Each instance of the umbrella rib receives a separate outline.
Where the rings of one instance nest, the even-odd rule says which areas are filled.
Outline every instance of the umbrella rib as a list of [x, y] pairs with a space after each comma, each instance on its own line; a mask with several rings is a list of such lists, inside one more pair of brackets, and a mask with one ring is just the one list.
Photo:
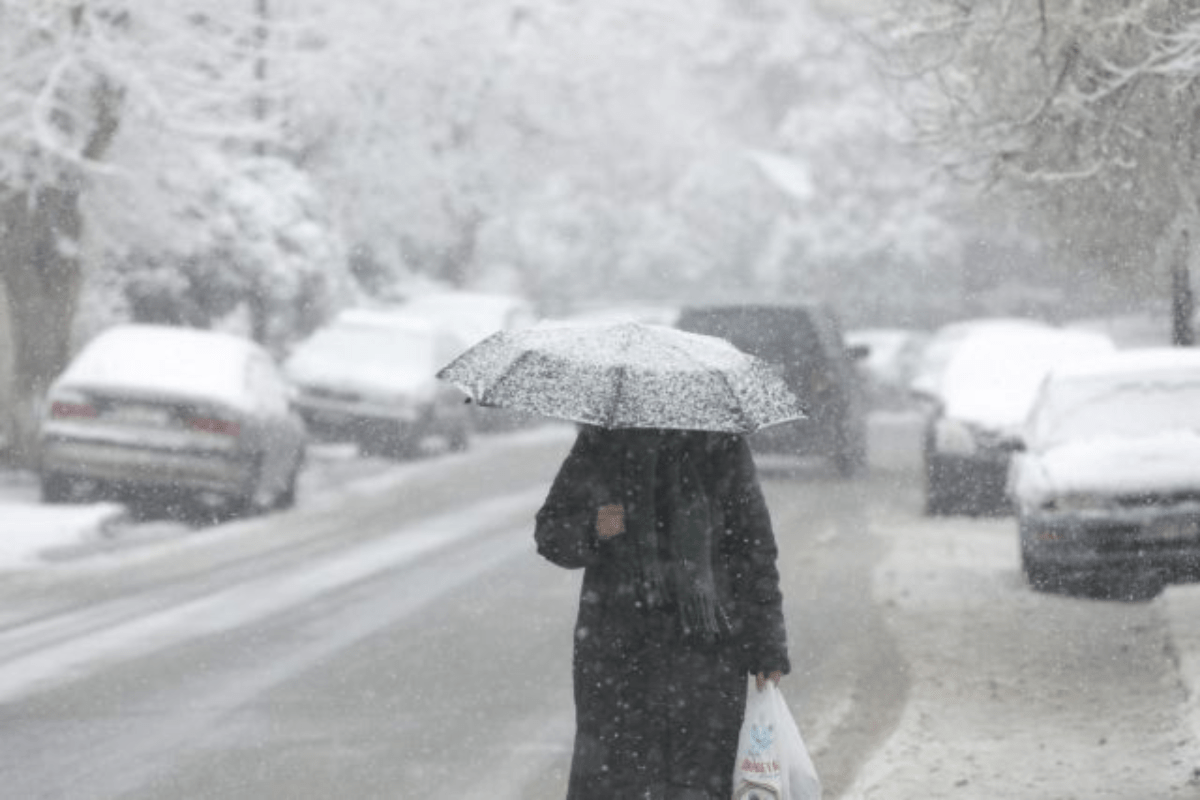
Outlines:
[[614, 381], [613, 398], [607, 418], [610, 427], [615, 427], [615, 423], [617, 419], [618, 408], [625, 392], [628, 376], [628, 368], [623, 365], [616, 367], [616, 376]]
[[507, 365], [505, 367], [499, 378], [483, 391], [477, 401], [479, 405], [491, 405], [488, 400], [488, 397], [496, 395], [498, 390], [508, 381], [513, 377], [516, 372], [516, 368], [533, 356], [533, 351], [527, 350], [522, 352]]
[[702, 367], [711, 374], [716, 374], [729, 390], [731, 395], [739, 401], [734, 408], [743, 426], [749, 430], [755, 428], [742, 405], [740, 397], [724, 372], [719, 369], [713, 369], [698, 359], [689, 351], [675, 343], [667, 341], [667, 345], [682, 354], [692, 362]]
[[[619, 364], [615, 366], [616, 372], [613, 390], [613, 397], [607, 416], [608, 427], [614, 427], [617, 419], [618, 408], [623, 398], [628, 380], [628, 365]], [[617, 328], [619, 332], [622, 347], [626, 349], [630, 346], [630, 341], [633, 337], [633, 329], [626, 325], [622, 325]]]
[[755, 427], [754, 423], [750, 419], [748, 415], [742, 399], [738, 394], [734, 386], [730, 381], [728, 375], [724, 372], [719, 370], [715, 372], [729, 390], [731, 395], [738, 401], [735, 408], [740, 419], [744, 427], [752, 433]]

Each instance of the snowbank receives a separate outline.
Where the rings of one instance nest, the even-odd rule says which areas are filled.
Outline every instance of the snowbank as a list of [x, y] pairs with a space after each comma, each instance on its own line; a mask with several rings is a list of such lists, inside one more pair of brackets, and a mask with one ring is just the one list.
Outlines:
[[1161, 606], [1168, 622], [1172, 649], [1177, 662], [1180, 678], [1187, 696], [1185, 707], [1191, 729], [1196, 737], [1200, 740], [1200, 584], [1184, 584], [1168, 586], [1156, 602]]
[[[995, 798], [1158, 798], [1195, 796], [1189, 783], [1200, 749], [1181, 708], [1173, 663], [1164, 653], [1169, 636], [1153, 604], [1113, 603], [1031, 592], [1020, 575], [1018, 547], [1012, 520], [970, 521], [922, 520], [876, 528], [891, 548], [875, 569], [873, 589], [912, 679], [907, 703], [895, 729], [861, 768], [844, 800], [991, 800]], [[1195, 647], [1200, 641], [1200, 595], [1189, 594], [1179, 617], [1192, 641], [1181, 660], [1196, 675]]]
[[40, 563], [47, 552], [59, 548], [76, 544], [99, 535], [106, 524], [125, 513], [119, 505], [105, 503], [82, 505], [44, 505], [0, 495], [0, 570], [23, 568]]

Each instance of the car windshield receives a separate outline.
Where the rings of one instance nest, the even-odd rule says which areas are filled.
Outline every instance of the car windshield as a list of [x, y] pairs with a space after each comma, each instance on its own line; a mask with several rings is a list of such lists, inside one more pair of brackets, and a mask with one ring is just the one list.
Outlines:
[[989, 426], [1002, 427], [1017, 427], [1028, 414], [1041, 383], [1048, 371], [1056, 364], [1112, 349], [1111, 341], [1099, 334], [1031, 328], [1026, 329], [994, 330], [971, 335], [954, 350], [941, 379], [940, 394], [947, 416]]
[[520, 298], [482, 293], [459, 292], [439, 294], [423, 295], [410, 300], [402, 306], [402, 312], [420, 316], [444, 324], [450, 324], [466, 344], [472, 344], [499, 330], [526, 325], [532, 322], [532, 314]]
[[924, 347], [911, 382], [911, 389], [930, 397], [936, 397], [940, 393], [943, 379], [957, 349], [973, 335], [989, 331], [1034, 326], [1033, 322], [1014, 320], [979, 320], [953, 323], [940, 328]]
[[320, 331], [299, 346], [286, 363], [287, 372], [297, 377], [351, 375], [376, 372], [432, 376], [437, 368], [433, 339], [427, 331], [411, 330], [400, 326], [344, 324], [332, 326]]
[[1073, 382], [1064, 381], [1048, 390], [1044, 405], [1034, 421], [1034, 435], [1039, 446], [1050, 447], [1069, 442], [1084, 441], [1104, 437], [1150, 437], [1162, 434], [1191, 431], [1200, 434], [1200, 374], [1179, 378], [1165, 377], [1141, 381], [1116, 383], [1098, 380]]
[[740, 349], [774, 364], [783, 365], [806, 376], [812, 373], [823, 361], [820, 342], [807, 315], [803, 312], [750, 306], [742, 308], [710, 309], [687, 309], [679, 317], [678, 326], [685, 330], [725, 338]]

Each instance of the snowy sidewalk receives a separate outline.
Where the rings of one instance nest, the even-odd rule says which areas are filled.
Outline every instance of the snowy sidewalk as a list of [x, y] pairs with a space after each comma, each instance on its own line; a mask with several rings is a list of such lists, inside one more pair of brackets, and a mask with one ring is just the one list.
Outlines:
[[1160, 604], [1166, 616], [1182, 682], [1187, 693], [1186, 710], [1193, 731], [1200, 739], [1200, 584], [1169, 585], [1155, 602]]
[[0, 471], [0, 570], [20, 569], [38, 565], [48, 551], [70, 546], [101, 536], [106, 526], [124, 515], [124, 508], [114, 503], [98, 503], [75, 505], [48, 505], [40, 503], [36, 476], [18, 471]]

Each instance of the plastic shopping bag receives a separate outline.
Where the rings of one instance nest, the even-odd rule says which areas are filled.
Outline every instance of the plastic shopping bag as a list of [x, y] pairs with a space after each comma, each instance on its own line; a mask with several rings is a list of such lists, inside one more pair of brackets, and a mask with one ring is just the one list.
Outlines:
[[821, 800], [821, 785], [798, 728], [779, 689], [770, 680], [762, 691], [757, 690], [752, 677], [748, 689], [745, 714], [739, 738], [737, 759], [733, 778], [733, 800]]

